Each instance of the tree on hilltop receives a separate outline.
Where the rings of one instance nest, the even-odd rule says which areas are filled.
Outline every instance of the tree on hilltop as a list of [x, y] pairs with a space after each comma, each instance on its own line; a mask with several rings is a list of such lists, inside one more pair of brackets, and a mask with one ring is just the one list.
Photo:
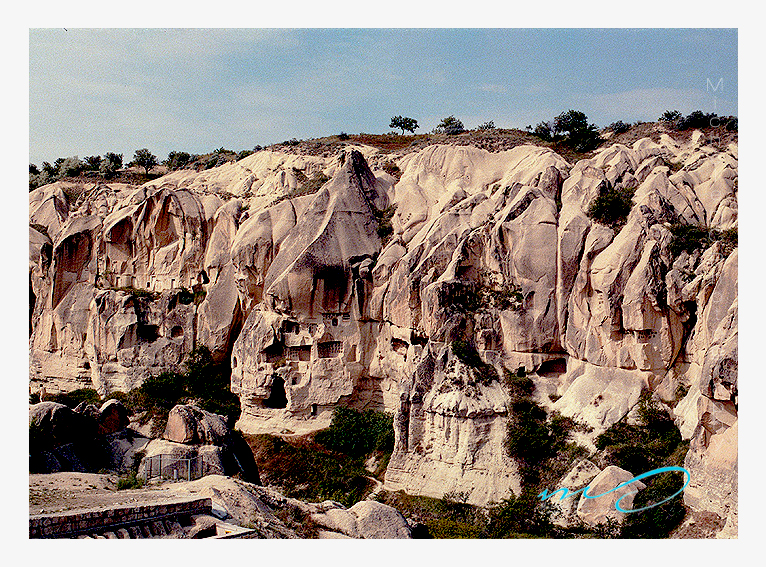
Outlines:
[[101, 161], [99, 169], [103, 176], [108, 179], [114, 176], [119, 169], [123, 166], [123, 155], [111, 152], [107, 152]]
[[144, 148], [145, 149], [140, 149], [135, 152], [133, 160], [134, 164], [145, 169], [146, 174], [148, 175], [151, 168], [158, 165], [157, 157], [151, 153], [148, 149]]
[[463, 122], [451, 115], [441, 120], [441, 121], [434, 130], [434, 133], [452, 135], [461, 133], [465, 130]]
[[392, 117], [389, 127], [392, 128], [397, 128], [402, 130], [402, 136], [406, 130], [412, 133], [419, 127], [417, 120], [399, 115]]

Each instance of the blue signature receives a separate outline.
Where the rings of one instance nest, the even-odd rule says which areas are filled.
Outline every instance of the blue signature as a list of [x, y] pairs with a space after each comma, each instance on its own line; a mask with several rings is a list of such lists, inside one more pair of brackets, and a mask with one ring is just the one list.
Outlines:
[[543, 501], [548, 500], [558, 493], [563, 492], [563, 495], [559, 499], [559, 501], [563, 500], [568, 497], [574, 496], [581, 492], [583, 497], [589, 499], [595, 499], [616, 491], [636, 481], [661, 473], [674, 471], [683, 472], [687, 478], [685, 483], [682, 488], [664, 500], [642, 508], [625, 510], [620, 505], [622, 499], [629, 495], [636, 494], [636, 492], [630, 492], [622, 496], [616, 501], [615, 506], [616, 510], [621, 512], [628, 513], [643, 511], [657, 506], [673, 498], [682, 492], [690, 482], [691, 476], [688, 470], [682, 467], [674, 466], [668, 466], [655, 469], [637, 476], [601, 494], [595, 495], [588, 494], [589, 485], [576, 491], [570, 493], [568, 488], [561, 488], [549, 494], [546, 488], [537, 496]]

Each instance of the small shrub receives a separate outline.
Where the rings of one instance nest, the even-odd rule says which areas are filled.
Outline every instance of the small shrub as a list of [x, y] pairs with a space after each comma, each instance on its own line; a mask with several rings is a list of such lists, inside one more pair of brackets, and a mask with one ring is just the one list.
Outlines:
[[683, 115], [680, 111], [676, 110], [666, 110], [659, 118], [659, 122], [674, 122], [681, 119]]
[[481, 124], [477, 127], [477, 130], [482, 131], [487, 131], [494, 130], [495, 126], [494, 121], [488, 121]]
[[345, 141], [349, 139], [350, 137], [347, 133], [343, 132], [342, 132], [338, 135], [338, 139], [341, 141]]
[[192, 162], [192, 155], [187, 152], [181, 151], [172, 151], [168, 154], [168, 158], [163, 162], [167, 167], [171, 171], [183, 169], [187, 167]]
[[517, 371], [513, 373], [507, 369], [504, 369], [504, 385], [508, 388], [511, 395], [515, 398], [520, 399], [528, 397], [533, 394], [535, 387], [534, 382], [526, 374], [525, 368], [522, 366], [517, 369]]
[[714, 122], [719, 123], [717, 113], [705, 113], [699, 110], [697, 110], [682, 118], [677, 121], [675, 126], [677, 130], [685, 130], [695, 128], [700, 128], [702, 129], [714, 126]]
[[626, 188], [614, 189], [610, 188], [608, 189], [602, 189], [600, 193], [588, 208], [587, 215], [595, 221], [610, 227], [616, 230], [622, 227], [625, 223], [632, 207], [632, 198], [635, 190]]
[[72, 206], [76, 203], [79, 198], [85, 191], [84, 187], [78, 184], [74, 186], [68, 186], [62, 189], [63, 192], [70, 206]]
[[376, 231], [384, 247], [393, 235], [394, 230], [392, 222], [392, 219], [396, 211], [396, 205], [392, 205], [384, 209], [380, 210], [374, 209], [373, 214], [378, 224]]
[[542, 502], [531, 491], [526, 491], [518, 496], [512, 496], [495, 505], [489, 509], [489, 523], [488, 527], [489, 537], [494, 539], [519, 537], [520, 534], [544, 537], [549, 537], [555, 534], [555, 528], [551, 521], [552, 507], [549, 501]]
[[709, 230], [693, 225], [689, 225], [682, 223], [676, 223], [668, 227], [673, 237], [668, 247], [669, 252], [674, 258], [679, 256], [684, 251], [690, 254], [696, 250], [704, 250], [712, 246], [714, 242], [720, 241], [722, 253], [726, 258], [738, 245], [738, 229], [734, 228], [722, 231]]
[[554, 128], [552, 122], [539, 122], [535, 128], [532, 132], [532, 134], [545, 141], [552, 141], [554, 138]]
[[117, 482], [117, 490], [134, 489], [142, 488], [144, 485], [144, 480], [137, 476], [135, 472], [132, 472], [127, 475], [120, 477]]
[[620, 120], [612, 123], [607, 128], [616, 134], [620, 134], [628, 131], [631, 127], [631, 125], [624, 122]]
[[456, 135], [461, 133], [465, 130], [463, 122], [451, 115], [439, 121], [440, 122], [433, 131], [433, 133], [438, 134]]
[[393, 177], [398, 181], [402, 177], [402, 173], [400, 169], [395, 162], [391, 161], [386, 161], [383, 165], [384, 171]]
[[608, 462], [636, 474], [657, 468], [672, 455], [681, 442], [681, 436], [670, 416], [653, 401], [648, 392], [643, 394], [639, 401], [638, 414], [642, 421], [642, 425], [630, 425], [625, 420], [618, 422], [596, 438], [595, 445], [600, 450], [606, 450], [606, 457]]
[[338, 501], [346, 506], [351, 506], [363, 498], [372, 484], [360, 459], [337, 453], [329, 453], [319, 445], [306, 440], [289, 443], [281, 438], [268, 435], [245, 436], [252, 449], [263, 483], [281, 486], [286, 496], [316, 502], [329, 499]]
[[186, 288], [182, 288], [176, 296], [178, 302], [182, 304], [187, 305], [191, 304], [194, 300], [194, 294]]
[[495, 368], [491, 365], [484, 362], [473, 344], [466, 341], [452, 341], [451, 346], [452, 352], [460, 361], [471, 369], [471, 374], [474, 380], [479, 383], [484, 385], [488, 385], [492, 382], [500, 379]]
[[313, 174], [311, 178], [308, 178], [303, 171], [293, 168], [294, 173], [299, 182], [298, 187], [290, 193], [290, 197], [299, 197], [317, 192], [329, 179], [321, 170]]

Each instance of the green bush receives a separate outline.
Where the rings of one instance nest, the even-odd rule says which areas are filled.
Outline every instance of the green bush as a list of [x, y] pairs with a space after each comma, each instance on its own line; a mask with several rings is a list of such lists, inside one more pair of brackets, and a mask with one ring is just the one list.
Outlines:
[[682, 441], [678, 430], [667, 412], [652, 401], [649, 393], [645, 392], [640, 399], [638, 411], [642, 423], [635, 425], [628, 424], [625, 420], [618, 422], [596, 438], [595, 445], [600, 450], [607, 449], [606, 453], [608, 462], [636, 474], [648, 471], [661, 466], [671, 456]]
[[187, 152], [181, 151], [171, 151], [168, 155], [167, 159], [163, 162], [169, 170], [173, 171], [183, 169], [190, 164], [193, 158], [192, 155]]
[[495, 126], [494, 121], [488, 121], [481, 124], [477, 127], [477, 130], [482, 131], [490, 131], [495, 129]]
[[510, 393], [514, 398], [519, 399], [530, 397], [533, 394], [535, 387], [533, 380], [526, 375], [525, 367], [522, 366], [517, 369], [516, 372], [512, 372], [504, 368], [504, 385], [508, 388]]
[[681, 119], [683, 115], [680, 111], [676, 110], [667, 110], [659, 117], [659, 121], [664, 122], [673, 122]]
[[461, 133], [465, 130], [463, 122], [451, 115], [449, 117], [443, 118], [433, 131], [433, 133], [438, 134], [456, 135]]
[[151, 419], [155, 419], [155, 433], [164, 428], [170, 410], [177, 404], [193, 402], [204, 410], [234, 418], [238, 417], [241, 411], [238, 397], [230, 391], [230, 368], [228, 361], [214, 362], [208, 348], [201, 345], [188, 354], [185, 363], [186, 371], [181, 373], [175, 372], [165, 372], [147, 379], [138, 387], [127, 393], [113, 393], [109, 397], [118, 399], [134, 412], [144, 411], [143, 424]]
[[734, 228], [722, 231], [710, 230], [694, 225], [690, 225], [682, 223], [674, 223], [669, 228], [673, 238], [668, 247], [669, 252], [674, 258], [680, 255], [684, 251], [690, 254], [696, 250], [704, 250], [712, 246], [714, 242], [720, 241], [722, 246], [722, 252], [724, 256], [728, 256], [738, 244], [738, 229]]
[[298, 187], [291, 193], [290, 197], [297, 197], [315, 193], [330, 179], [322, 171], [318, 171], [313, 174], [311, 178], [308, 178], [303, 171], [293, 168], [299, 183]]
[[329, 499], [337, 501], [348, 507], [362, 499], [371, 486], [371, 481], [366, 477], [370, 474], [364, 469], [361, 459], [337, 453], [329, 453], [320, 446], [306, 441], [290, 443], [278, 437], [267, 435], [257, 435], [246, 438], [253, 451], [263, 483], [281, 486], [286, 496], [316, 502]]
[[[621, 534], [622, 538], [636, 539], [640, 538], [649, 539], [666, 538], [682, 521], [686, 512], [683, 502], [683, 493], [670, 500], [652, 508], [627, 515]], [[645, 480], [647, 487], [637, 493], [633, 502], [633, 509], [640, 509], [661, 502], [682, 488], [685, 481], [685, 474], [679, 471], [675, 471], [651, 477]]]
[[524, 486], [537, 486], [544, 468], [547, 461], [553, 458], [566, 447], [566, 442], [573, 425], [572, 421], [554, 414], [549, 420], [545, 410], [530, 398], [523, 398], [511, 402], [511, 416], [509, 420], [505, 442], [505, 447], [508, 454], [518, 462]]
[[549, 501], [543, 502], [530, 491], [526, 491], [518, 496], [512, 496], [495, 505], [489, 509], [489, 523], [488, 527], [489, 537], [494, 539], [518, 537], [523, 534], [541, 537], [551, 537], [556, 535], [556, 530], [551, 521], [552, 509]]
[[52, 396], [52, 401], [65, 405], [71, 408], [77, 407], [80, 403], [84, 402], [98, 406], [102, 405], [102, 401], [97, 391], [91, 388], [81, 388], [66, 393], [62, 393]]
[[616, 121], [609, 125], [608, 128], [610, 130], [615, 134], [619, 134], [629, 131], [632, 125], [626, 123], [622, 121]]
[[315, 437], [315, 441], [331, 450], [340, 452], [353, 457], [365, 457], [377, 451], [385, 453], [393, 450], [394, 442], [393, 419], [390, 415], [372, 410], [367, 410], [360, 412], [350, 408], [339, 406], [334, 409], [330, 428], [318, 432]]
[[376, 231], [384, 246], [390, 239], [394, 231], [392, 223], [392, 219], [396, 211], [396, 205], [392, 205], [382, 210], [373, 209], [373, 214], [377, 222], [377, 229]]
[[136, 489], [140, 488], [144, 486], [144, 480], [137, 476], [135, 472], [132, 472], [127, 475], [120, 477], [117, 482], [117, 490], [132, 489]]
[[491, 365], [484, 362], [473, 344], [467, 341], [452, 341], [451, 346], [452, 352], [462, 363], [471, 368], [471, 373], [474, 380], [479, 383], [484, 385], [488, 385], [493, 381], [499, 380], [497, 370]]
[[593, 220], [616, 230], [622, 227], [625, 223], [632, 207], [632, 198], [634, 193], [634, 189], [621, 188], [617, 189], [610, 188], [606, 189], [602, 188], [599, 195], [593, 201], [588, 209], [587, 214]]
[[398, 181], [401, 177], [402, 173], [400, 169], [394, 161], [389, 160], [383, 164], [383, 168], [387, 173], [393, 177]]

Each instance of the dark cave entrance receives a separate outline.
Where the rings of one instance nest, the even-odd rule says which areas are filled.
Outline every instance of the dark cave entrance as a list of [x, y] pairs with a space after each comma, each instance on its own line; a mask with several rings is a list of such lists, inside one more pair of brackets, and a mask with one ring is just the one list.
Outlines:
[[263, 401], [264, 407], [272, 409], [284, 409], [287, 405], [286, 393], [284, 385], [284, 380], [278, 376], [274, 376], [272, 383], [269, 397]]

